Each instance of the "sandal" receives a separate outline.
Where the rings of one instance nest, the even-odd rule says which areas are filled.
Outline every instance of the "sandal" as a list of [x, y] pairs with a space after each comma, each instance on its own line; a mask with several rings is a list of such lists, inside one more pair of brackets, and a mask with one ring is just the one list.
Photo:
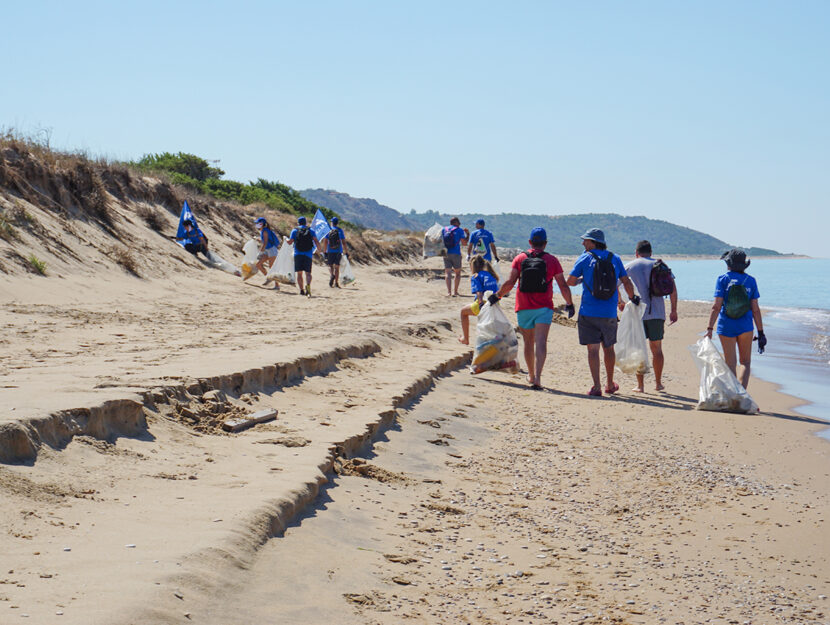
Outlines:
[[602, 392], [600, 389], [592, 387], [588, 392], [587, 395], [592, 396], [600, 397], [602, 396]]
[[616, 382], [615, 384], [614, 382], [613, 387], [606, 387], [604, 392], [610, 395], [615, 393], [619, 390], [619, 386]]

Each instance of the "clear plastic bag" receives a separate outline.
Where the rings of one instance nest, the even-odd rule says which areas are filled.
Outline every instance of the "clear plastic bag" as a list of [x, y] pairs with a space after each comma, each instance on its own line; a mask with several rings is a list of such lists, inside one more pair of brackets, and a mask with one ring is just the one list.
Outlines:
[[703, 337], [696, 344], [688, 347], [700, 372], [700, 385], [698, 409], [702, 410], [736, 412], [741, 413], [756, 413], [760, 411], [757, 405], [727, 366], [725, 361], [711, 339]]
[[285, 284], [295, 284], [295, 278], [293, 252], [293, 248], [283, 240], [278, 252], [275, 262], [269, 271], [267, 277], [275, 279], [277, 282]]
[[625, 304], [624, 309], [621, 314], [617, 333], [616, 354], [616, 368], [624, 373], [633, 374], [645, 374], [649, 371], [648, 354], [648, 347], [642, 320], [645, 313], [645, 304], [635, 305], [630, 301]]
[[343, 285], [348, 285], [355, 282], [356, 278], [352, 270], [351, 265], [347, 256], [343, 255], [341, 258], [340, 267], [340, 280]]
[[446, 248], [443, 243], [442, 230], [442, 226], [436, 223], [427, 230], [424, 237], [423, 254], [423, 258], [428, 258], [432, 256], [441, 256]]
[[242, 275], [240, 269], [225, 260], [217, 254], [208, 249], [206, 256], [208, 263], [213, 267], [238, 276]]
[[259, 246], [256, 240], [250, 239], [243, 247], [243, 253], [244, 257], [241, 272], [243, 279], [247, 279], [254, 275], [257, 271], [256, 265]]
[[476, 329], [476, 341], [471, 368], [471, 373], [476, 374], [484, 371], [505, 369], [514, 372], [518, 372], [518, 340], [513, 327], [498, 304], [492, 305], [485, 301], [479, 312]]

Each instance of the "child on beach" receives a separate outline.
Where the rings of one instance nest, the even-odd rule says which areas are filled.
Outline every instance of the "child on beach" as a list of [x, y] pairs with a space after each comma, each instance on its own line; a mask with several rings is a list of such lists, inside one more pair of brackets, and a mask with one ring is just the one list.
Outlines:
[[[268, 271], [273, 265], [277, 256], [280, 242], [277, 236], [270, 227], [266, 219], [262, 217], [255, 219], [255, 226], [259, 232], [260, 238], [260, 247], [257, 259], [256, 268], [267, 276], [263, 285], [269, 284], [273, 279], [267, 277]], [[279, 284], [274, 280], [274, 288], [279, 290]]]
[[471, 272], [471, 287], [472, 293], [476, 298], [475, 302], [462, 308], [460, 313], [461, 317], [462, 336], [457, 339], [463, 344], [469, 344], [469, 317], [478, 315], [486, 290], [495, 293], [499, 287], [497, 274], [491, 264], [480, 255], [475, 255], [470, 262]]

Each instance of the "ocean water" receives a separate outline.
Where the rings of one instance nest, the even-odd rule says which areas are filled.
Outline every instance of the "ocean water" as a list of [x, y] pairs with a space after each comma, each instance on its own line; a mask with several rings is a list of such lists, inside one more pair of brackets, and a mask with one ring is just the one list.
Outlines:
[[[747, 272], [757, 279], [760, 295], [759, 302], [764, 313], [764, 327], [769, 343], [764, 354], [753, 353], [752, 372], [754, 376], [779, 384], [784, 392], [803, 399], [806, 403], [797, 409], [802, 415], [830, 421], [830, 394], [826, 390], [830, 382], [830, 259], [753, 258]], [[669, 264], [676, 277], [679, 298], [687, 300], [712, 301], [716, 278], [727, 270], [722, 260], [672, 260]], [[830, 438], [830, 429], [821, 435]]]

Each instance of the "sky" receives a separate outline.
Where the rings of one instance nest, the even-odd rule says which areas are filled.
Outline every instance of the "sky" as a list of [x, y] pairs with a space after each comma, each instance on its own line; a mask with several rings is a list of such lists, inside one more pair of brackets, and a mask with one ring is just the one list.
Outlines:
[[668, 1], [366, 1], [105, 2], [28, 0], [4, 5], [0, 54], [5, 61], [0, 91], [0, 128], [49, 142], [52, 147], [129, 161], [150, 153], [184, 151], [218, 162], [228, 180], [276, 179], [296, 189], [324, 188], [375, 199], [402, 212], [575, 214], [609, 212], [660, 219], [706, 232], [732, 244], [827, 257], [830, 210], [830, 1]]

